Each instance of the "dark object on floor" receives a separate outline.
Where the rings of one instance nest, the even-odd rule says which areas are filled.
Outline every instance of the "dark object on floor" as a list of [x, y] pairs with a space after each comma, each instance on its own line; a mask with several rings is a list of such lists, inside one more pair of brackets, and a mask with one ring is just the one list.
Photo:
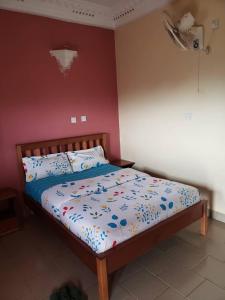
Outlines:
[[87, 298], [82, 292], [80, 289], [72, 285], [67, 285], [63, 287], [54, 292], [50, 297], [50, 300], [87, 300]]

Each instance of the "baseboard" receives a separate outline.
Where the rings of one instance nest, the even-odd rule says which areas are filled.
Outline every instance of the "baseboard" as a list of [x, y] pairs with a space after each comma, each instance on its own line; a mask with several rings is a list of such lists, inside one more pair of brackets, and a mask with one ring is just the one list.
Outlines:
[[210, 216], [211, 218], [221, 222], [224, 222], [225, 224], [225, 214], [221, 213], [216, 211], [210, 210]]

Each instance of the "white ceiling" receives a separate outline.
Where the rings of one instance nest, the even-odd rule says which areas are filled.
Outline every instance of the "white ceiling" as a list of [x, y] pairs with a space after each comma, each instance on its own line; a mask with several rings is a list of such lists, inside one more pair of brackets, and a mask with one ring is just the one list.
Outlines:
[[153, 10], [158, 8], [170, 1], [171, 0], [0, 0], [0, 8], [15, 11], [50, 17], [51, 18], [58, 19], [70, 22], [78, 23], [101, 27], [114, 29], [146, 14]]
[[115, 1], [111, 0], [88, 0], [86, 1], [98, 4], [105, 6], [112, 7], [120, 3], [122, 1], [120, 0], [113, 0]]

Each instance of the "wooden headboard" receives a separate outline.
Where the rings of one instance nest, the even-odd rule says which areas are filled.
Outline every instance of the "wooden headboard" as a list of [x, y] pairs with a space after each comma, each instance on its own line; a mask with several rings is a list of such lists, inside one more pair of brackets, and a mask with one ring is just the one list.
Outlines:
[[69, 151], [88, 149], [96, 146], [101, 145], [105, 151], [105, 155], [108, 159], [109, 155], [108, 148], [108, 133], [101, 133], [99, 134], [87, 135], [83, 136], [66, 138], [44, 141], [16, 145], [16, 149], [19, 169], [20, 174], [21, 178], [21, 186], [24, 187], [24, 177], [25, 175], [22, 162], [22, 158], [25, 157], [37, 156], [50, 154]]

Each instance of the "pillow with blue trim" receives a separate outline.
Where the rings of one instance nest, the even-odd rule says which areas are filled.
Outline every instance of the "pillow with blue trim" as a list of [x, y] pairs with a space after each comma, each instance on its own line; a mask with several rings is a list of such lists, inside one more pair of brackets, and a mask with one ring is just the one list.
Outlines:
[[71, 174], [72, 172], [71, 166], [67, 156], [65, 153], [58, 153], [54, 154], [50, 154], [45, 156], [39, 156], [25, 157], [22, 159], [25, 172], [26, 176], [26, 182], [29, 182], [51, 176], [56, 176], [66, 174]]
[[101, 146], [97, 146], [89, 149], [83, 150], [66, 152], [70, 161], [73, 172], [80, 172], [91, 168], [100, 166], [101, 165], [108, 164], [109, 162], [106, 158], [105, 160], [104, 152], [103, 148]]

